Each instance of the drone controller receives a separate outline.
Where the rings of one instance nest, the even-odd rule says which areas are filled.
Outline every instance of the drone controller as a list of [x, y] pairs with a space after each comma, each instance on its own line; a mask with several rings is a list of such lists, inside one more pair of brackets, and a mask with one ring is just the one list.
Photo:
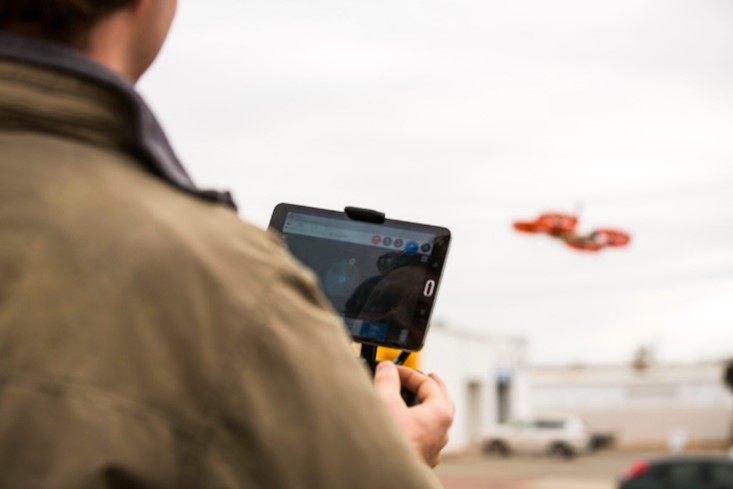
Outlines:
[[424, 343], [450, 241], [450, 232], [446, 228], [410, 222], [387, 219], [383, 213], [367, 209], [348, 207], [342, 212], [288, 204], [279, 204], [273, 212], [269, 228], [277, 231], [292, 254], [317, 274], [326, 295], [343, 320], [354, 341], [362, 345], [362, 356], [373, 371], [376, 367], [376, 347], [387, 347], [407, 353], [421, 350]]

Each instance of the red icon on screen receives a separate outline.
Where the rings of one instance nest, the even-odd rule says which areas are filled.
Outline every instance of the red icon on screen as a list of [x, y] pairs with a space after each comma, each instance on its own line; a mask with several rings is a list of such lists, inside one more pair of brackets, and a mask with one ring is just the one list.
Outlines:
[[381, 236], [377, 235], [374, 235], [372, 238], [372, 242], [374, 245], [378, 245], [380, 244], [382, 239]]

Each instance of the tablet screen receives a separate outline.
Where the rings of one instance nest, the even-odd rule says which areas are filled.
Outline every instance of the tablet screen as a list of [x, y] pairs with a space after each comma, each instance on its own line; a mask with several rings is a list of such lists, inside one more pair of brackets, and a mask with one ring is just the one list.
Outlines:
[[447, 251], [450, 234], [445, 228], [391, 220], [379, 224], [350, 219], [345, 213], [285, 204], [280, 204], [275, 210], [270, 226], [280, 232], [283, 240], [293, 255], [317, 274], [327, 297], [341, 316], [355, 341], [413, 351], [422, 347]]

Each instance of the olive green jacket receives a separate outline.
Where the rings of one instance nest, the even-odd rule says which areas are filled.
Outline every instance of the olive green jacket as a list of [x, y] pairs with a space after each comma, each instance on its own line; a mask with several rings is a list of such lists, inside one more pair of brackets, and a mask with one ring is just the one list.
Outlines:
[[428, 489], [440, 484], [398, 429], [373, 391], [368, 375], [354, 356], [340, 319], [332, 312], [312, 274], [301, 267], [274, 237], [239, 220], [227, 195], [197, 190], [180, 166], [151, 114], [127, 82], [69, 50], [51, 44], [0, 36], [0, 489], [69, 488], [199, 488]]

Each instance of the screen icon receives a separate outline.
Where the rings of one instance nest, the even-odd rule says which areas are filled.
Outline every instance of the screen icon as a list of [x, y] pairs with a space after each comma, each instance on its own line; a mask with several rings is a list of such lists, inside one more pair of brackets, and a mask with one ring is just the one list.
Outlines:
[[385, 237], [382, 242], [384, 246], [389, 246], [391, 245], [393, 241], [391, 237]]
[[408, 255], [413, 255], [417, 253], [419, 248], [419, 247], [418, 243], [414, 241], [409, 241], [405, 247], [405, 253]]
[[385, 341], [387, 336], [388, 328], [386, 324], [364, 321], [361, 327], [359, 336], [363, 338], [378, 341]]
[[394, 240], [394, 247], [397, 248], [402, 248], [404, 242], [402, 239], [398, 238]]
[[372, 238], [372, 242], [374, 245], [378, 245], [380, 244], [382, 240], [381, 236], [377, 235], [374, 235]]

